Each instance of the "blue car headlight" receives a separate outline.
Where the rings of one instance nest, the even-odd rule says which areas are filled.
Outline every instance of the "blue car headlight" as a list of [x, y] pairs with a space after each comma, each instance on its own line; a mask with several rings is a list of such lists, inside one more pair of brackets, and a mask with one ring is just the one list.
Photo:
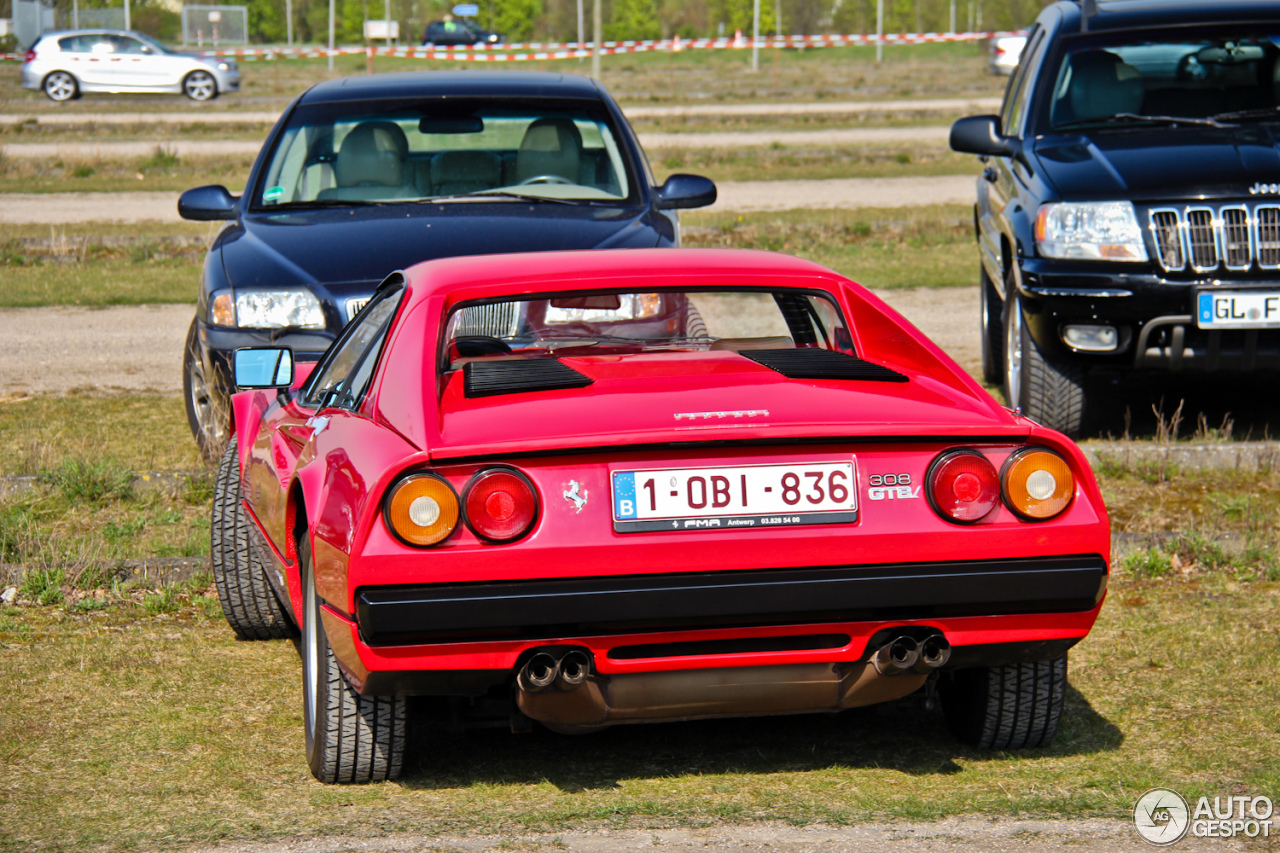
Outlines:
[[226, 291], [214, 294], [210, 302], [208, 322], [222, 326], [237, 326], [243, 328], [279, 328], [288, 327], [322, 329], [326, 326], [322, 305], [310, 290], [240, 290], [233, 295]]

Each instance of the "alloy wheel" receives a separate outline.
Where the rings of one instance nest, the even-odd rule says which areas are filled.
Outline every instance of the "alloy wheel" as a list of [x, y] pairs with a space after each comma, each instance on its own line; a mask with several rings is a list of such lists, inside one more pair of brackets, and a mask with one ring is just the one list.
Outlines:
[[74, 98], [78, 87], [73, 77], [65, 72], [54, 72], [47, 77], [44, 83], [44, 91], [51, 100], [58, 102], [68, 101]]
[[1008, 405], [1012, 408], [1020, 407], [1022, 398], [1022, 385], [1024, 381], [1023, 368], [1023, 319], [1019, 300], [1013, 296], [1009, 301], [1006, 309], [1008, 313], [1005, 324], [1005, 388]]
[[185, 94], [190, 98], [197, 101], [205, 101], [211, 99], [216, 93], [216, 82], [208, 72], [196, 71], [188, 75], [184, 83]]

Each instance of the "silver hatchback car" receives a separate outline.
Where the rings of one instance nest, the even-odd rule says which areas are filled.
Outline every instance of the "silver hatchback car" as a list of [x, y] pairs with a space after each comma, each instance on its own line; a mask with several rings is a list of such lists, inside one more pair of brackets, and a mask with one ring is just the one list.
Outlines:
[[87, 92], [124, 93], [181, 93], [196, 101], [209, 101], [221, 93], [239, 91], [240, 74], [235, 62], [228, 59], [176, 52], [137, 32], [118, 30], [76, 30], [44, 33], [26, 53], [21, 70], [21, 85], [26, 88], [42, 90], [50, 99], [60, 102], [72, 100]]

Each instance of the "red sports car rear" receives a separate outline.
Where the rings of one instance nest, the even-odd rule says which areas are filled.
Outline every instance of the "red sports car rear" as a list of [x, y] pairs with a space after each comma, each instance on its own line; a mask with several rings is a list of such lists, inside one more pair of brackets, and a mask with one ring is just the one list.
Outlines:
[[738, 251], [626, 250], [436, 260], [393, 275], [304, 381], [286, 349], [255, 349], [236, 355], [237, 384], [258, 388], [235, 397], [236, 440], [224, 460], [214, 512], [215, 567], [228, 618], [242, 637], [280, 636], [301, 629], [308, 758], [317, 777], [330, 782], [394, 778], [401, 767], [408, 695], [466, 697], [507, 714], [516, 729], [535, 721], [564, 732], [622, 723], [738, 715], [828, 712], [936, 691], [957, 736], [985, 748], [1039, 747], [1053, 739], [1064, 700], [1067, 650], [1089, 632], [1105, 594], [1109, 556], [1107, 515], [1088, 464], [1072, 442], [1002, 408], [918, 331], [862, 288], [826, 268], [785, 256]]

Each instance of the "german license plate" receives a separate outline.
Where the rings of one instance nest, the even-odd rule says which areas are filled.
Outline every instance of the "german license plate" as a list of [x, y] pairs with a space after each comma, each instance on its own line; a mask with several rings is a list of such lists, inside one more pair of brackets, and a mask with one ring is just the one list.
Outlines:
[[611, 479], [614, 529], [619, 532], [705, 530], [720, 530], [855, 522], [858, 516], [854, 459], [742, 466], [615, 471]]
[[1198, 290], [1196, 294], [1197, 323], [1200, 328], [1280, 328], [1280, 290], [1236, 291], [1220, 291], [1216, 290]]

